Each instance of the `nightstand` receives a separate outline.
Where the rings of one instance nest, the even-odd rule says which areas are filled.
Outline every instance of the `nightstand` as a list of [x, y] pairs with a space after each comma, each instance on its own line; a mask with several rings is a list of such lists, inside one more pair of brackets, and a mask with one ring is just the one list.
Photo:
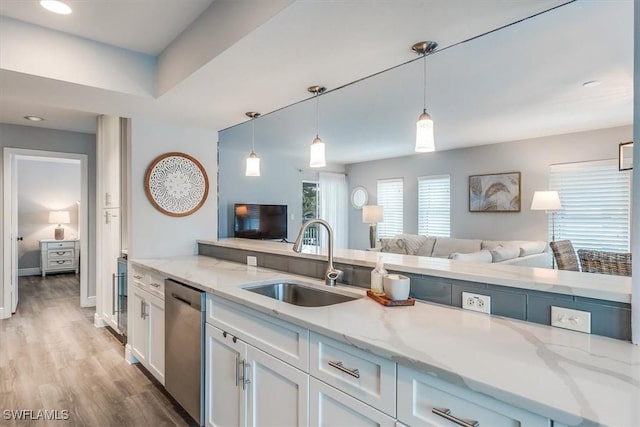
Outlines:
[[79, 267], [79, 261], [80, 241], [76, 239], [61, 240], [45, 239], [39, 241], [40, 245], [41, 259], [40, 265], [42, 276], [45, 277], [46, 273], [69, 271], [74, 271], [78, 275]]

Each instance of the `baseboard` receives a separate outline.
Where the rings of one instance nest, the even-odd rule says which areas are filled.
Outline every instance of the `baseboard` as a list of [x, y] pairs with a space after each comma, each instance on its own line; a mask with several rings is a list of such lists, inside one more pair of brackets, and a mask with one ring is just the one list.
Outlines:
[[101, 328], [106, 326], [107, 325], [106, 323], [98, 313], [95, 313], [94, 316], [94, 326], [97, 328]]
[[11, 310], [3, 307], [4, 308], [0, 308], [0, 319], [7, 319], [11, 317]]
[[83, 301], [81, 301], [81, 307], [95, 307], [96, 305], [96, 297], [94, 296], [90, 296], [92, 297], [88, 297]]
[[18, 276], [22, 277], [23, 276], [40, 276], [41, 274], [41, 269], [36, 267], [34, 268], [24, 268], [18, 269]]

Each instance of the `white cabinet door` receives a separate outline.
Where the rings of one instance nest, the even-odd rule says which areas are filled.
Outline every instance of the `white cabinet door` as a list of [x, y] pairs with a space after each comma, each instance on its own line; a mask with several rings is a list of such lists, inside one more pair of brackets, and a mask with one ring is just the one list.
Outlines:
[[165, 330], [164, 301], [156, 296], [146, 292], [146, 311], [148, 323], [148, 355], [146, 363], [144, 364], [160, 383], [164, 385], [165, 341]]
[[214, 427], [224, 427], [229, 426], [246, 427], [246, 401], [241, 380], [242, 363], [245, 359], [247, 345], [243, 342], [227, 333], [211, 325], [206, 324], [205, 333], [205, 420], [207, 426]]
[[396, 420], [368, 405], [328, 385], [323, 382], [311, 377], [310, 388], [310, 402], [309, 406], [310, 416], [310, 420], [309, 425], [314, 427], [319, 426], [347, 426], [351, 427], [370, 426], [396, 427]]
[[146, 364], [149, 350], [149, 324], [147, 316], [146, 301], [146, 292], [135, 286], [129, 287], [129, 305], [131, 308], [131, 315], [128, 319], [129, 324], [128, 331], [128, 343], [130, 344], [133, 355], [141, 363]]
[[398, 420], [410, 426], [448, 427], [455, 424], [454, 419], [461, 419], [472, 425], [476, 420], [481, 426], [502, 427], [548, 427], [552, 424], [548, 419], [461, 387], [449, 383], [422, 372], [415, 371], [403, 366], [398, 366], [398, 393], [397, 397], [398, 407]]
[[98, 150], [98, 158], [100, 174], [99, 178], [102, 191], [100, 197], [99, 206], [106, 208], [116, 208], [120, 206], [120, 144], [120, 118], [116, 116], [100, 116], [100, 133], [98, 136], [99, 152]]
[[101, 218], [101, 235], [99, 239], [100, 243], [100, 261], [101, 299], [102, 318], [108, 325], [117, 330], [117, 317], [115, 313], [117, 306], [116, 300], [117, 296], [117, 292], [114, 277], [117, 273], [117, 260], [120, 255], [120, 214], [119, 209], [104, 209]]
[[247, 411], [248, 423], [250, 427], [273, 426], [286, 427], [307, 426], [309, 422], [308, 413], [309, 383], [309, 375], [288, 364], [277, 359], [252, 346], [247, 345], [247, 377], [250, 382], [247, 388], [249, 393]]

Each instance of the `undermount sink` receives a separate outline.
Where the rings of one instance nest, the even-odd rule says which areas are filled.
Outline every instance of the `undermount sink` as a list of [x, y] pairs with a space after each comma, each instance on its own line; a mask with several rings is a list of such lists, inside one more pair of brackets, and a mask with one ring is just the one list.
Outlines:
[[355, 300], [361, 298], [358, 296], [351, 296], [331, 291], [327, 291], [298, 283], [284, 281], [275, 283], [267, 284], [243, 288], [246, 290], [297, 306], [316, 307], [327, 306]]

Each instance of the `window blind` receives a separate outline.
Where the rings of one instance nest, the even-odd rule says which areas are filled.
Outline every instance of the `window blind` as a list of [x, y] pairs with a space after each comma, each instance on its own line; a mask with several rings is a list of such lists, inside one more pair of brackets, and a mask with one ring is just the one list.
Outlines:
[[[630, 210], [631, 174], [626, 171], [619, 171], [615, 160], [555, 165], [550, 166], [550, 189], [559, 191], [562, 207], [556, 214], [556, 240], [570, 239], [575, 248], [628, 252], [630, 247]], [[549, 236], [553, 233], [550, 222]]]
[[418, 233], [422, 235], [450, 237], [450, 175], [439, 175], [437, 176], [427, 176], [418, 178]]
[[403, 232], [403, 179], [386, 179], [377, 181], [377, 204], [383, 206], [383, 222], [379, 223], [377, 227], [378, 238], [389, 238], [394, 236]]

